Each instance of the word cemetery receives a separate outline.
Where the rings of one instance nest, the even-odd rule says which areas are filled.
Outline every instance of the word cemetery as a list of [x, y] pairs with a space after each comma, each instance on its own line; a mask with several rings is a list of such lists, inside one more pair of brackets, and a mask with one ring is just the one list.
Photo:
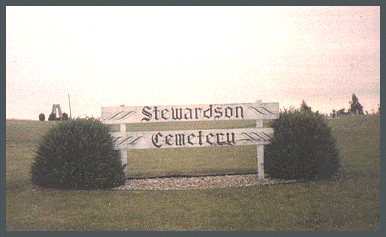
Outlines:
[[[194, 147], [223, 146], [252, 145], [257, 145], [258, 175], [259, 179], [264, 179], [264, 149], [263, 145], [269, 144], [274, 132], [272, 128], [262, 128], [263, 124], [263, 119], [277, 119], [279, 114], [279, 103], [264, 103], [259, 102], [255, 103], [226, 104], [192, 105], [158, 106], [140, 106], [102, 107], [101, 119], [104, 124], [120, 124], [120, 132], [112, 132], [115, 149], [120, 150], [123, 164], [127, 164], [127, 149], [158, 149], [171, 148]], [[191, 121], [244, 120], [256, 120], [256, 128], [196, 130], [158, 131], [126, 132], [126, 123], [186, 122]]]

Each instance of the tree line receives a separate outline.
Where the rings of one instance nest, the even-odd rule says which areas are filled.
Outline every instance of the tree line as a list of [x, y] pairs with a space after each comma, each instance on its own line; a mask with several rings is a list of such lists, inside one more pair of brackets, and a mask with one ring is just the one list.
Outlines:
[[[357, 96], [356, 96], [354, 92], [352, 95], [352, 100], [349, 102], [350, 106], [346, 113], [346, 109], [334, 110], [332, 112], [332, 117], [336, 117], [344, 115], [360, 115], [364, 114], [363, 106], [361, 105]], [[311, 107], [308, 106], [304, 100], [303, 99], [300, 109], [304, 111], [311, 111]], [[378, 105], [378, 109], [377, 113], [380, 113], [380, 108]], [[366, 114], [368, 114], [368, 111], [366, 111]]]

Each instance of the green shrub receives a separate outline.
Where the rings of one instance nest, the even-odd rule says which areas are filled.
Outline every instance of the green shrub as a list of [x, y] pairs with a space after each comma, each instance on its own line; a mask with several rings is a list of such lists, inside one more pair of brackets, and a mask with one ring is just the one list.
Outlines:
[[93, 118], [81, 119], [77, 119], [62, 121], [51, 128], [43, 137], [37, 148], [36, 154], [31, 168], [32, 182], [38, 186], [48, 188], [73, 189], [102, 189], [116, 187], [124, 184], [124, 167], [122, 164], [119, 151], [113, 149], [113, 142], [108, 126]]
[[45, 121], [45, 116], [42, 112], [40, 115], [39, 113], [39, 121]]
[[67, 113], [63, 113], [62, 116], [62, 120], [68, 120], [69, 118]]
[[53, 121], [57, 120], [55, 113], [51, 113], [49, 116], [48, 121]]
[[279, 119], [272, 121], [270, 127], [274, 128], [274, 136], [269, 145], [265, 146], [265, 171], [271, 178], [290, 179], [305, 179], [326, 178], [334, 175], [340, 166], [339, 157], [335, 139], [332, 137], [331, 130], [328, 126], [325, 119], [322, 115], [308, 111], [302, 111], [291, 109], [280, 113]]

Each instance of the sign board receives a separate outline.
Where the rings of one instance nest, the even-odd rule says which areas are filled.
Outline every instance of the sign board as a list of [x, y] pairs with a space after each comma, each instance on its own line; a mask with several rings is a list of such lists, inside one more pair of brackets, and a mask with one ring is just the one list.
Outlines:
[[274, 132], [272, 128], [244, 128], [240, 129], [227, 129], [205, 130], [188, 130], [166, 131], [154, 131], [132, 132], [111, 132], [114, 139], [115, 149], [140, 149], [163, 148], [205, 147], [212, 146], [224, 146], [247, 145], [262, 145], [269, 144], [269, 141], [272, 137]]
[[240, 120], [277, 119], [279, 110], [279, 103], [240, 103], [238, 104], [221, 104], [199, 105], [183, 105], [161, 106], [136, 106], [132, 107], [128, 106], [118, 107], [102, 107], [101, 115], [101, 119], [104, 123], [109, 124], [136, 123], [161, 122], [176, 122], [199, 121], [233, 120]]
[[[195, 147], [222, 146], [253, 145], [257, 145], [258, 175], [259, 179], [264, 179], [264, 145], [269, 144], [274, 132], [273, 128], [262, 128], [263, 124], [263, 119], [277, 119], [279, 115], [279, 103], [264, 103], [259, 102], [255, 103], [221, 104], [197, 105], [148, 106], [131, 106], [109, 107], [102, 107], [101, 116], [102, 122], [106, 124], [120, 124], [120, 132], [112, 132], [111, 134], [114, 140], [115, 149], [120, 150], [123, 164], [127, 164], [127, 149], [148, 149], [153, 148], [157, 149], [170, 148]], [[188, 122], [189, 121], [216, 121], [218, 120], [256, 120], [256, 128], [193, 130], [159, 131], [126, 132], [126, 123]]]

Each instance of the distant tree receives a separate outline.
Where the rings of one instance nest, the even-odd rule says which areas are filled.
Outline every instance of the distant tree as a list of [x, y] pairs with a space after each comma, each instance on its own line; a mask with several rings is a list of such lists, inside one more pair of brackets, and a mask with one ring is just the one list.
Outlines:
[[337, 114], [336, 110], [334, 109], [332, 112], [332, 117], [335, 118]]
[[45, 116], [42, 112], [40, 115], [39, 113], [39, 121], [45, 121]]
[[49, 116], [48, 121], [53, 121], [57, 120], [56, 117], [55, 113], [51, 113]]
[[68, 114], [67, 113], [63, 113], [62, 115], [62, 117], [63, 115], [62, 120], [68, 120]]
[[352, 101], [348, 102], [350, 103], [350, 107], [349, 112], [353, 114], [364, 114], [363, 111], [363, 106], [360, 104], [358, 99], [354, 93], [352, 95]]
[[337, 116], [340, 116], [348, 114], [346, 113], [344, 107], [342, 110], [341, 108], [338, 112], [337, 110]]
[[307, 106], [306, 102], [303, 100], [302, 99], [302, 103], [300, 109], [303, 111], [311, 111], [311, 107]]

